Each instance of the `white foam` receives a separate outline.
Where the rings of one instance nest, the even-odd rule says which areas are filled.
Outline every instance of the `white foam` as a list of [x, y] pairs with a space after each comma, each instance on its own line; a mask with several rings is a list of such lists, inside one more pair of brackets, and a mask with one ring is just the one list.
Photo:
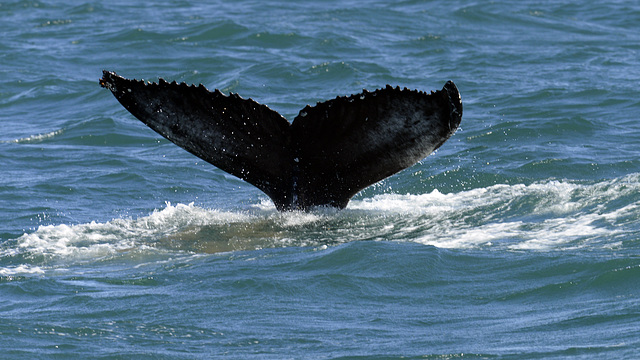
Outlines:
[[612, 237], [619, 244], [619, 235], [632, 232], [640, 209], [640, 201], [633, 201], [640, 190], [640, 175], [631, 175], [623, 178], [592, 184], [552, 181], [531, 184], [499, 185], [447, 194], [435, 190], [430, 193], [415, 195], [385, 194], [351, 202], [346, 210], [318, 209], [312, 212], [278, 212], [270, 201], [266, 200], [247, 211], [226, 211], [206, 209], [189, 204], [167, 205], [162, 209], [137, 219], [121, 219], [72, 225], [65, 224], [42, 226], [35, 231], [5, 243], [0, 250], [0, 259], [23, 256], [31, 264], [0, 268], [0, 275], [22, 273], [38, 274], [48, 268], [121, 256], [128, 253], [149, 254], [184, 252], [193, 253], [259, 249], [267, 247], [308, 246], [319, 248], [327, 245], [367, 239], [409, 241], [445, 248], [500, 248], [508, 250], [558, 250], [589, 246], [611, 247]]
[[0, 267], [0, 276], [5, 277], [9, 277], [17, 275], [38, 274], [43, 274], [46, 272], [42, 268], [38, 266], [34, 266], [26, 264], [21, 264], [16, 266]]
[[65, 224], [41, 226], [32, 233], [26, 233], [15, 240], [15, 246], [1, 251], [0, 256], [10, 256], [23, 255], [33, 259], [41, 255], [48, 262], [62, 259], [66, 262], [80, 262], [112, 256], [124, 252], [137, 249], [153, 251], [153, 245], [158, 238], [168, 236], [191, 226], [200, 226], [218, 223], [227, 223], [241, 221], [250, 221], [251, 216], [245, 214], [202, 209], [191, 204], [179, 204], [175, 206], [168, 203], [164, 209], [154, 211], [151, 215], [137, 219], [117, 219], [103, 223], [93, 222], [84, 224], [70, 225]]
[[[590, 185], [556, 181], [551, 181], [526, 185], [500, 185], [448, 194], [443, 194], [436, 190], [428, 194], [414, 195], [379, 195], [372, 198], [353, 202], [349, 208], [371, 211], [381, 211], [387, 214], [400, 214], [399, 220], [406, 223], [395, 237], [444, 248], [465, 248], [489, 246], [501, 246], [513, 250], [540, 250], [563, 249], [588, 246], [593, 239], [614, 236], [628, 230], [614, 224], [620, 217], [639, 212], [640, 206], [637, 202], [606, 211], [604, 204], [636, 192], [640, 189], [638, 174]], [[601, 246], [611, 246], [605, 242]]]

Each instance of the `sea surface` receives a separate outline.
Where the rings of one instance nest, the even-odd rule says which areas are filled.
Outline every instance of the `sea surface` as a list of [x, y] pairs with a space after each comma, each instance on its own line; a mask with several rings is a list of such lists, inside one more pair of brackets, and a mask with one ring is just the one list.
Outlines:
[[[637, 359], [640, 334], [640, 5], [632, 1], [321, 1], [245, 0], [235, 1], [161, 0], [157, 1], [2, 0], [0, 8], [0, 359]], [[464, 109], [461, 129], [437, 151], [421, 162], [357, 194], [343, 211], [328, 209], [280, 213], [261, 191], [183, 151], [135, 119], [98, 82], [104, 68], [129, 78], [185, 82], [236, 93], [267, 105], [292, 120], [305, 105], [390, 85], [427, 91], [439, 89], [452, 79], [461, 92]]]

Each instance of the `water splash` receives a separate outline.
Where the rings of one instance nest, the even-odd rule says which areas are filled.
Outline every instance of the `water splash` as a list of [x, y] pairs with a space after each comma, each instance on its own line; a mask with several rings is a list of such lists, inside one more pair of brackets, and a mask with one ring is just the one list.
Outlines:
[[213, 253], [293, 246], [307, 246], [324, 247], [354, 241], [369, 240], [408, 241], [445, 248], [465, 249], [540, 250], [547, 251], [594, 247], [615, 248], [622, 246], [621, 239], [637, 235], [640, 221], [640, 175], [635, 174], [621, 178], [592, 184], [552, 181], [523, 185], [498, 185], [454, 193], [444, 194], [436, 190], [427, 194], [413, 195], [385, 194], [351, 202], [346, 210], [318, 209], [313, 212], [277, 212], [272, 203], [266, 200], [245, 211], [223, 211], [182, 204], [172, 205], [168, 202], [165, 208], [139, 219], [115, 219], [104, 223], [94, 222], [84, 224], [43, 226], [3, 245], [0, 249], [0, 265], [8, 258], [23, 257], [27, 264], [10, 264], [0, 268], [0, 274], [23, 273], [41, 273], [43, 267], [55, 268], [102, 259], [129, 257], [186, 254]]

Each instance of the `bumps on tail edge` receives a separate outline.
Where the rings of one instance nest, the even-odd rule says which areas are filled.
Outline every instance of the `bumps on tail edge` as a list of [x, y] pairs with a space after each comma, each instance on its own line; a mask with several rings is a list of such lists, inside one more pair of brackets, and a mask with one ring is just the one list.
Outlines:
[[291, 124], [282, 116], [266, 106], [234, 94], [227, 96], [216, 90], [212, 92], [203, 87], [161, 80], [155, 83], [127, 79], [105, 70], [99, 84], [110, 90], [121, 104], [138, 119], [172, 142], [215, 166], [256, 186], [271, 198], [278, 210], [307, 210], [316, 206], [329, 206], [344, 208], [357, 192], [420, 161], [444, 143], [458, 128], [462, 115], [462, 105], [459, 92], [453, 82], [447, 82], [442, 89], [431, 93], [391, 87], [344, 97], [340, 97], [303, 108]]

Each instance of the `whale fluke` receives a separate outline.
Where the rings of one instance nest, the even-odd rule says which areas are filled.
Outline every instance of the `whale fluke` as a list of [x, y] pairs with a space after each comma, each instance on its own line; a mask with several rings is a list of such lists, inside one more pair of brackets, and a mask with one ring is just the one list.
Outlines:
[[344, 208], [357, 192], [421, 160], [440, 146], [456, 131], [462, 116], [462, 104], [458, 90], [452, 81], [447, 82], [441, 90], [429, 93], [390, 86], [371, 92], [365, 90], [360, 94], [337, 98], [311, 106], [307, 105], [291, 123], [275, 111], [250, 99], [245, 99], [236, 94], [224, 95], [218, 90], [211, 92], [202, 85], [197, 86], [159, 80], [157, 84], [127, 79], [105, 70], [99, 84], [110, 90], [121, 104], [138, 119], [172, 142], [217, 167], [254, 185], [270, 197], [278, 210], [306, 210], [315, 206], [329, 206]]

